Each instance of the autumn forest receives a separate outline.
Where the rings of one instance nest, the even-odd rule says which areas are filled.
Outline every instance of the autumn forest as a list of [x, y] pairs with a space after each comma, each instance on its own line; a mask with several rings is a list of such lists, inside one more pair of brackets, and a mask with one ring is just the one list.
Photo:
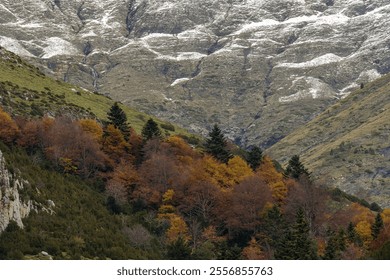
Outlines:
[[[63, 210], [54, 208], [58, 213], [37, 213], [29, 221], [25, 230], [18, 229], [11, 223], [0, 237], [0, 259], [23, 258], [43, 249], [56, 259], [98, 258], [103, 259], [139, 258], [198, 259], [365, 259], [388, 258], [390, 251], [390, 209], [382, 209], [375, 203], [371, 204], [336, 189], [327, 189], [311, 179], [310, 173], [301, 162], [298, 155], [293, 157], [285, 169], [257, 147], [245, 152], [227, 141], [216, 124], [205, 139], [193, 144], [187, 137], [179, 135], [166, 135], [152, 118], [148, 120], [139, 134], [129, 124], [120, 104], [115, 103], [107, 114], [108, 122], [94, 119], [73, 119], [68, 116], [31, 118], [13, 117], [5, 111], [0, 110], [0, 137], [2, 148], [14, 153], [23, 154], [31, 164], [50, 171], [51, 177], [74, 181], [76, 185], [98, 195], [99, 208], [86, 200], [78, 206], [62, 204]], [[79, 224], [73, 228], [65, 224], [77, 215], [85, 215], [83, 206], [98, 212], [96, 220], [106, 219], [105, 226], [95, 226], [92, 218], [84, 218], [82, 224], [90, 224], [91, 229], [85, 229]], [[28, 197], [39, 200], [39, 194], [33, 192], [39, 188], [38, 178], [32, 184]], [[69, 230], [72, 241], [64, 241], [57, 229]], [[49, 191], [41, 190], [49, 199], [56, 190], [56, 182]], [[97, 228], [110, 228], [112, 233], [97, 233]], [[62, 192], [70, 194], [70, 187]], [[45, 226], [45, 219], [52, 222]], [[64, 212], [69, 210], [73, 217]], [[56, 222], [62, 216], [63, 220]]]

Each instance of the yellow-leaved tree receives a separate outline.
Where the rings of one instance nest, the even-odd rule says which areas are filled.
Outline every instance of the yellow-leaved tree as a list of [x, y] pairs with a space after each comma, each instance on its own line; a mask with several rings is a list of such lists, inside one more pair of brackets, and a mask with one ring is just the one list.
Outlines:
[[283, 174], [277, 171], [270, 157], [264, 155], [262, 163], [258, 169], [257, 172], [261, 179], [266, 182], [271, 189], [273, 197], [276, 201], [280, 202], [284, 201], [287, 196], [288, 189], [283, 177]]
[[260, 245], [259, 245], [254, 237], [252, 237], [247, 246], [243, 249], [241, 254], [243, 259], [250, 260], [257, 260], [266, 259], [264, 252], [262, 250]]
[[0, 106], [0, 139], [4, 142], [9, 144], [15, 141], [20, 132], [18, 127], [15, 122], [7, 112], [3, 111], [3, 110]]
[[78, 123], [82, 129], [84, 131], [91, 135], [94, 140], [95, 140], [99, 143], [101, 143], [103, 135], [103, 129], [101, 125], [95, 120], [91, 119], [82, 119], [78, 121]]
[[238, 156], [235, 156], [229, 160], [227, 166], [227, 175], [230, 177], [233, 184], [238, 184], [240, 183], [246, 178], [253, 175], [253, 172], [249, 165], [242, 158]]
[[166, 232], [166, 237], [168, 242], [171, 243], [175, 241], [180, 238], [182, 238], [187, 241], [190, 239], [188, 227], [184, 220], [181, 216], [176, 213], [175, 207], [171, 204], [175, 193], [173, 189], [169, 189], [162, 195], [162, 204], [159, 209], [158, 218], [161, 220], [165, 220], [170, 224]]

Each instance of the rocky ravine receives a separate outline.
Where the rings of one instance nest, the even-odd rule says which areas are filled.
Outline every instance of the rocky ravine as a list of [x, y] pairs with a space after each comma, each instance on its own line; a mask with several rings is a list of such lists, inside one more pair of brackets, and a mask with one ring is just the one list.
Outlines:
[[107, 94], [136, 108], [182, 125], [196, 132], [206, 133], [214, 123], [219, 123], [231, 139], [244, 146], [258, 144], [268, 147], [317, 114], [353, 89], [390, 71], [390, 4], [388, 0], [202, 0], [196, 2], [185, 0], [76, 0], [70, 1], [54, 0], [26, 0], [22, 1], [0, 0], [0, 45], [40, 64], [49, 72], [59, 78]]

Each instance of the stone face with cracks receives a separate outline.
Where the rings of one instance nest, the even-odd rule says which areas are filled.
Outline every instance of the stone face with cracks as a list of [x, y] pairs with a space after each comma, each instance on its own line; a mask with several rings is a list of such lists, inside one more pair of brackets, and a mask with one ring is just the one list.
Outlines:
[[20, 194], [20, 190], [22, 190], [28, 182], [18, 179], [14, 178], [14, 176], [10, 174], [5, 165], [5, 161], [1, 151], [0, 152], [0, 233], [5, 230], [8, 225], [11, 221], [15, 221], [19, 227], [23, 228], [23, 224], [22, 220], [29, 215], [31, 211], [35, 209], [31, 200], [26, 201], [22, 201]]
[[242, 146], [260, 145], [268, 147], [317, 115], [329, 105], [346, 95], [353, 89], [390, 71], [390, 23], [388, 19], [390, 12], [390, 3], [386, 0], [305, 0], [201, 0], [196, 2], [184, 0], [80, 0], [70, 1], [26, 0], [22, 2], [2, 0], [0, 6], [2, 17], [0, 21], [0, 45], [23, 56], [44, 67], [49, 74], [92, 90], [97, 90], [138, 109], [189, 128], [196, 132], [206, 134], [216, 122], [228, 136]]

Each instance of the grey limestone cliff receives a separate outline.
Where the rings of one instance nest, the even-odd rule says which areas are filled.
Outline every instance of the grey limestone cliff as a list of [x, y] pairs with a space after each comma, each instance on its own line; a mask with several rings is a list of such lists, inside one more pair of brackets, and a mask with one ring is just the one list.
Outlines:
[[5, 160], [1, 151], [0, 152], [0, 233], [5, 229], [11, 221], [15, 221], [19, 227], [23, 228], [23, 224], [22, 220], [29, 215], [31, 211], [35, 210], [35, 208], [32, 201], [30, 200], [25, 201], [21, 198], [20, 191], [24, 189], [28, 183], [27, 181], [18, 178], [10, 173], [6, 167]]

